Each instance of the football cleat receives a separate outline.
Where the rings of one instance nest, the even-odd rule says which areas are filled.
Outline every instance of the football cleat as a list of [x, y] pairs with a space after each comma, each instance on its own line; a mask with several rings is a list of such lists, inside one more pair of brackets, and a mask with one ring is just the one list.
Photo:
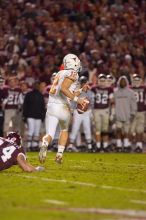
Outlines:
[[100, 148], [96, 147], [95, 150], [96, 153], [100, 153], [101, 151], [101, 146]]
[[47, 145], [43, 145], [40, 147], [39, 158], [40, 163], [44, 163], [46, 159], [48, 146]]
[[62, 164], [63, 158], [62, 160], [63, 154], [61, 153], [57, 153], [55, 158], [55, 162], [59, 164]]
[[66, 151], [69, 152], [78, 152], [79, 151], [74, 145], [70, 144], [67, 148]]
[[115, 150], [116, 152], [120, 153], [124, 152], [123, 151], [122, 147], [116, 147]]
[[105, 147], [107, 148], [103, 148], [103, 152], [107, 153], [110, 152], [111, 152], [111, 147], [109, 146]]
[[130, 153], [132, 150], [131, 146], [127, 146], [129, 147], [124, 147], [123, 152], [128, 153]]
[[139, 147], [136, 147], [134, 151], [136, 153], [142, 153], [143, 151], [143, 149]]

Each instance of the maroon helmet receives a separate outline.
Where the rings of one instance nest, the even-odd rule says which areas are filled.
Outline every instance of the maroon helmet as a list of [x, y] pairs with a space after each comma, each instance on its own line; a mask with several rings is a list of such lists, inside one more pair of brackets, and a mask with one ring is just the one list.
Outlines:
[[16, 132], [10, 132], [6, 137], [6, 139], [10, 140], [15, 143], [19, 146], [21, 145], [21, 140], [22, 140], [20, 135]]

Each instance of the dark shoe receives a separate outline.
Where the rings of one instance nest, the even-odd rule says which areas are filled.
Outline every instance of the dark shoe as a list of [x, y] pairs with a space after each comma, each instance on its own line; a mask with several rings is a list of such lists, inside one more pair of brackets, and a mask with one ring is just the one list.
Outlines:
[[87, 148], [87, 152], [89, 153], [93, 153], [94, 152], [92, 148], [90, 149]]
[[116, 146], [115, 151], [119, 153], [123, 152], [122, 147], [117, 147]]
[[96, 152], [98, 152], [96, 153], [101, 152], [102, 149], [101, 148], [97, 148], [96, 146], [95, 151]]
[[139, 147], [136, 147], [134, 151], [134, 152], [138, 153], [142, 153], [143, 151], [143, 149]]
[[109, 146], [105, 148], [103, 148], [103, 152], [111, 152], [111, 147]]
[[124, 148], [123, 152], [128, 153], [130, 153], [132, 150], [131, 146], [127, 146], [129, 147], [124, 147]]

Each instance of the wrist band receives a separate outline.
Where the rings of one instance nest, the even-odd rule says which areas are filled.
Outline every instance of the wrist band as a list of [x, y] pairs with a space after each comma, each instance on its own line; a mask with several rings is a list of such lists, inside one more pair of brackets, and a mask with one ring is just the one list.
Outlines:
[[74, 96], [73, 101], [76, 102], [78, 101], [78, 97], [76, 96]]
[[83, 88], [82, 88], [78, 90], [80, 93], [83, 91]]

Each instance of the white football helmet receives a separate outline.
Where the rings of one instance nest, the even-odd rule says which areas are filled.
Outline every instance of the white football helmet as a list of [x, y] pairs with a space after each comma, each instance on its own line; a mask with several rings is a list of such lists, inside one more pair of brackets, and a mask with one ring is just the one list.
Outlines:
[[115, 82], [115, 78], [110, 74], [109, 73], [106, 77], [107, 81], [107, 85], [108, 87], [112, 86]]
[[100, 73], [97, 77], [97, 82], [99, 87], [101, 87], [105, 88], [106, 86], [106, 75], [101, 73], [101, 75]]
[[132, 77], [132, 86], [135, 87], [140, 87], [142, 84], [142, 80], [141, 76], [140, 76], [137, 74], [133, 74]]
[[72, 54], [70, 54], [66, 55], [63, 59], [64, 70], [65, 69], [72, 69], [76, 71], [77, 72], [81, 72], [82, 70], [82, 68], [81, 63], [79, 59], [76, 55]]

